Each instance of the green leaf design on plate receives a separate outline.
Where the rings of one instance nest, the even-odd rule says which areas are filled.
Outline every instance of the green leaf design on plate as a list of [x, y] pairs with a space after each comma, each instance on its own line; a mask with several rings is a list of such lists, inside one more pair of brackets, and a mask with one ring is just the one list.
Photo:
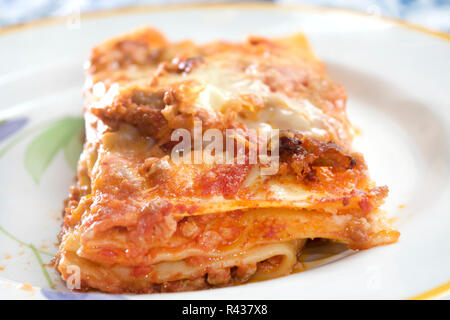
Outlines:
[[83, 126], [80, 131], [72, 136], [64, 148], [64, 155], [67, 162], [72, 169], [76, 172], [77, 168], [77, 164], [81, 153], [83, 148], [83, 146], [81, 138], [81, 133], [83, 129]]
[[67, 148], [71, 150], [65, 150], [65, 156], [71, 166], [73, 166], [73, 162], [72, 158], [75, 156], [76, 150], [75, 142], [70, 143], [72, 139], [81, 139], [80, 134], [84, 127], [84, 123], [82, 117], [66, 117], [53, 123], [45, 130], [32, 140], [27, 149], [25, 155], [25, 166], [35, 182], [39, 184], [41, 177], [59, 150], [66, 147], [69, 143], [73, 146]]

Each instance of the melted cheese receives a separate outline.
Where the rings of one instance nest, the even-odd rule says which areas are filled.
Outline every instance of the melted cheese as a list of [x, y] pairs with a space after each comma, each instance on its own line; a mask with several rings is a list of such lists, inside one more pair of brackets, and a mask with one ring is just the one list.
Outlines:
[[328, 136], [330, 132], [335, 135], [344, 130], [343, 126], [338, 123], [331, 117], [326, 114], [319, 108], [306, 99], [298, 99], [290, 98], [283, 94], [278, 92], [271, 92], [270, 88], [259, 79], [251, 77], [247, 74], [238, 72], [234, 73], [230, 70], [225, 71], [218, 69], [200, 69], [187, 76], [204, 84], [204, 87], [199, 94], [195, 102], [196, 106], [216, 113], [226, 111], [222, 109], [231, 101], [242, 100], [247, 95], [254, 95], [263, 100], [264, 104], [263, 109], [255, 109], [252, 116], [248, 119], [238, 115], [238, 121], [244, 123], [247, 127], [266, 131], [270, 129], [281, 129], [279, 130], [292, 129], [297, 130], [306, 136], [314, 138], [323, 138]]

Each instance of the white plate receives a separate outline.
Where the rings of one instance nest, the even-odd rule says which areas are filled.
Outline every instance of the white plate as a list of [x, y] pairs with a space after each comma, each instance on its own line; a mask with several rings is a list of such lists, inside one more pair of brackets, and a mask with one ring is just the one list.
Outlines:
[[[0, 31], [0, 119], [7, 119], [0, 128], [0, 226], [13, 236], [34, 247], [21, 244], [0, 232], [0, 298], [187, 298], [241, 299], [376, 298], [409, 298], [437, 288], [421, 297], [435, 297], [445, 295], [450, 288], [450, 164], [450, 43], [443, 39], [388, 20], [343, 11], [307, 8], [277, 7], [266, 5], [232, 5], [129, 9], [112, 13], [88, 15], [77, 22], [76, 17], [46, 21], [31, 25]], [[348, 108], [349, 117], [362, 132], [355, 141], [355, 148], [365, 153], [372, 175], [379, 185], [386, 184], [391, 188], [385, 207], [397, 218], [395, 225], [402, 233], [398, 243], [357, 253], [308, 271], [278, 279], [228, 288], [184, 293], [132, 296], [65, 294], [52, 290], [42, 270], [47, 270], [51, 281], [59, 288], [63, 286], [57, 274], [39, 263], [32, 248], [52, 253], [56, 252], [56, 236], [59, 231], [61, 208], [74, 176], [71, 165], [79, 147], [73, 138], [80, 130], [83, 76], [82, 65], [93, 45], [111, 36], [149, 24], [160, 29], [172, 40], [192, 38], [198, 41], [218, 39], [240, 40], [250, 33], [268, 36], [284, 35], [302, 31], [308, 36], [317, 54], [327, 65], [330, 74], [347, 89], [349, 97]], [[38, 256], [47, 264], [52, 257], [39, 251]]]

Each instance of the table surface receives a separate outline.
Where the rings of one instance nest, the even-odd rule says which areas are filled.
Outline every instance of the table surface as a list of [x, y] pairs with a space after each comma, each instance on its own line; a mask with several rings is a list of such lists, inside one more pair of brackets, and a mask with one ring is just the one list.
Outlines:
[[[264, 0], [268, 2], [310, 4], [354, 9], [372, 14], [376, 14], [405, 20], [409, 22], [439, 31], [450, 33], [450, 0]], [[21, 23], [51, 16], [68, 15], [91, 11], [137, 5], [169, 3], [182, 3], [193, 2], [189, 0], [68, 0], [64, 1], [60, 0], [39, 0], [35, 1], [21, 0], [0, 0], [0, 27], [10, 25]], [[204, 0], [200, 2], [216, 2]], [[234, 0], [228, 2], [236, 2]]]

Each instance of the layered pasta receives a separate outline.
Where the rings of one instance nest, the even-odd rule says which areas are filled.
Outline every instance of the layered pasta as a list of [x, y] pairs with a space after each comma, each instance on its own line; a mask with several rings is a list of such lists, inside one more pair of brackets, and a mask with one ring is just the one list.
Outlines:
[[[276, 39], [253, 37], [239, 43], [221, 41], [198, 45], [190, 41], [170, 42], [155, 29], [145, 28], [106, 41], [95, 47], [86, 66], [85, 104], [86, 136], [83, 152], [79, 160], [77, 180], [66, 203], [58, 253], [55, 259], [55, 267], [67, 281], [75, 267], [80, 273], [80, 290], [94, 289], [112, 293], [145, 293], [193, 290], [232, 285], [291, 274], [306, 240], [320, 238], [347, 243], [350, 249], [360, 250], [395, 242], [400, 234], [390, 227], [383, 211], [379, 209], [388, 193], [387, 186], [377, 186], [370, 180], [363, 156], [353, 151], [351, 145], [353, 130], [345, 111], [346, 91], [327, 76], [324, 64], [315, 57], [302, 34]], [[224, 145], [208, 155], [223, 161], [209, 161], [204, 148], [195, 149], [195, 140], [181, 151], [182, 157], [174, 157], [179, 140], [174, 140], [174, 133], [183, 128], [194, 140], [199, 122], [203, 131], [214, 129], [217, 134], [232, 130], [234, 134], [226, 138], [244, 146], [239, 156], [231, 157]], [[277, 169], [269, 174], [261, 174], [268, 162], [250, 160], [254, 154], [258, 158], [262, 144], [269, 157], [276, 157]], [[249, 132], [270, 132], [278, 130], [278, 136], [262, 142]], [[202, 162], [190, 161], [198, 155]]]

